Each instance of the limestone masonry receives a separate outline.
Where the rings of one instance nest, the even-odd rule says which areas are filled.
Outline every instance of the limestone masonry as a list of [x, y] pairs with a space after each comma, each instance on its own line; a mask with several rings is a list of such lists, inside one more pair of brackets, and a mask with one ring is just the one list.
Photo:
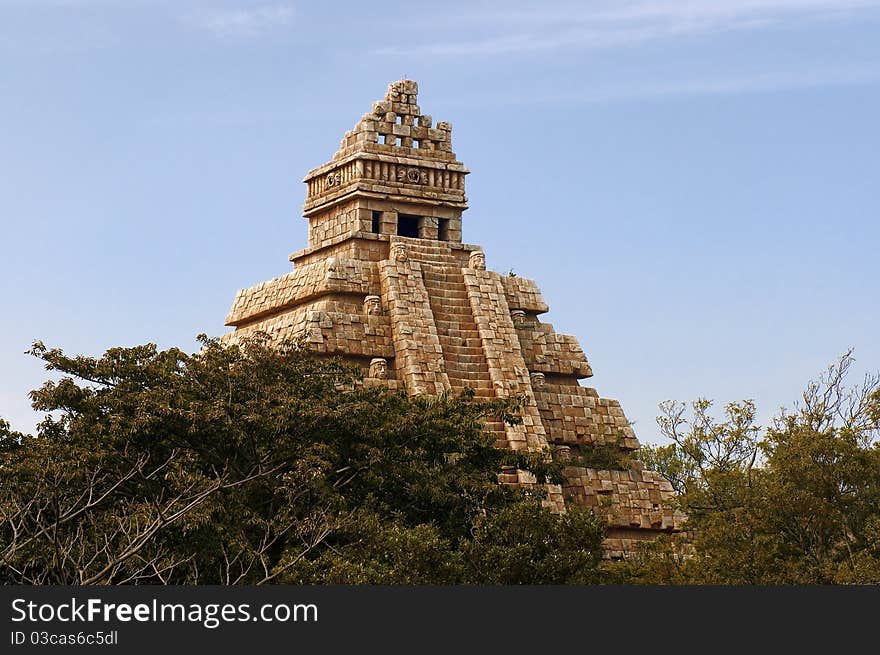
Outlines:
[[[619, 404], [578, 383], [594, 374], [575, 337], [559, 334], [537, 317], [549, 310], [535, 281], [487, 270], [481, 247], [462, 243], [462, 212], [467, 209], [464, 182], [468, 171], [452, 151], [450, 124], [421, 113], [414, 80], [391, 82], [387, 92], [344, 138], [332, 161], [307, 173], [304, 215], [309, 223], [309, 246], [291, 255], [294, 271], [239, 292], [225, 323], [237, 329], [223, 337], [228, 343], [261, 330], [276, 338], [300, 337], [317, 353], [344, 356], [362, 365], [366, 383], [384, 385], [413, 394], [437, 394], [471, 388], [479, 398], [525, 396], [521, 426], [489, 423], [501, 447], [547, 452], [569, 463], [565, 488], [549, 487], [548, 504], [563, 512], [567, 502], [590, 506], [607, 520], [606, 550], [615, 558], [632, 550], [635, 541], [680, 528], [682, 516], [667, 505], [673, 489], [660, 474], [644, 470], [637, 461], [626, 471], [595, 470], [576, 465], [580, 455], [596, 445], [610, 444], [628, 451], [640, 445]], [[524, 474], [509, 470], [500, 476], [504, 482], [531, 483]]]

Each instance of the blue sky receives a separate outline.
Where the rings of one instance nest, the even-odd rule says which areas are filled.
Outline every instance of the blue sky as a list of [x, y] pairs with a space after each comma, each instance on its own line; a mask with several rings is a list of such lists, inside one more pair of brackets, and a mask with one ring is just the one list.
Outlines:
[[878, 273], [880, 194], [880, 0], [766, 0], [458, 3], [238, 2], [138, 0], [0, 0], [0, 360], [0, 416], [30, 431], [38, 419], [25, 395], [47, 376], [37, 361], [22, 354], [35, 338], [73, 353], [98, 354], [108, 347], [149, 342], [195, 350], [198, 332], [218, 334], [236, 289], [288, 272], [287, 255], [306, 243], [306, 224], [300, 215], [303, 173], [329, 159], [342, 136], [384, 91], [389, 81], [406, 76], [419, 81], [422, 111], [453, 124], [453, 147], [470, 169], [463, 239], [485, 246], [489, 268], [537, 279], [552, 310], [544, 319], [579, 338], [595, 370], [590, 385], [622, 402], [642, 441], [657, 441], [656, 404], [668, 398], [756, 399], [763, 418], [795, 399], [807, 380], [851, 345], [861, 372], [880, 368]]

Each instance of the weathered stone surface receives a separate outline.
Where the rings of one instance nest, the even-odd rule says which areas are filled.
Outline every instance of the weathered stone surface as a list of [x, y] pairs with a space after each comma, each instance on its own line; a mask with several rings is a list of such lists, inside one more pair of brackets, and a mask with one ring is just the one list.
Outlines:
[[[557, 333], [538, 317], [549, 310], [535, 281], [487, 270], [483, 249], [461, 242], [461, 214], [467, 207], [463, 179], [468, 171], [451, 150], [451, 125], [419, 112], [416, 82], [404, 79], [390, 84], [387, 92], [346, 136], [330, 162], [311, 171], [305, 179], [308, 188], [304, 214], [309, 222], [309, 246], [291, 256], [293, 272], [238, 292], [226, 322], [237, 329], [222, 338], [228, 342], [262, 331], [274, 338], [300, 338], [318, 353], [343, 355], [362, 365], [366, 385], [381, 385], [415, 394], [436, 394], [470, 388], [480, 398], [523, 397], [522, 425], [510, 426], [494, 420], [488, 424], [500, 447], [541, 452], [569, 463], [565, 488], [549, 486], [547, 504], [561, 513], [569, 502], [591, 507], [607, 524], [606, 550], [611, 557], [625, 556], [638, 542], [662, 532], [680, 529], [683, 516], [669, 508], [672, 487], [659, 474], [643, 470], [637, 462], [627, 471], [602, 471], [576, 466], [577, 456], [599, 445], [634, 450], [639, 444], [617, 400], [602, 399], [594, 389], [579, 386], [578, 380], [594, 374], [576, 337]], [[504, 470], [498, 477], [504, 483], [535, 484], [522, 471]]]

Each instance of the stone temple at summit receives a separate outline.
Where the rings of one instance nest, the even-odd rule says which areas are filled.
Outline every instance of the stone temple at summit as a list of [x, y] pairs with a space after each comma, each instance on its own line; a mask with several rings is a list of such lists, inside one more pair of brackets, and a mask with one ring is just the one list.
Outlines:
[[[238, 292], [225, 323], [236, 329], [223, 337], [227, 343], [261, 331], [275, 338], [301, 338], [317, 353], [342, 356], [361, 365], [366, 381], [414, 394], [438, 394], [472, 389], [479, 398], [523, 397], [522, 424], [488, 423], [501, 447], [551, 453], [566, 463], [566, 485], [549, 487], [548, 504], [562, 512], [568, 503], [592, 507], [607, 524], [606, 553], [615, 558], [633, 550], [635, 542], [680, 529], [683, 517], [668, 505], [673, 490], [667, 480], [633, 461], [628, 470], [598, 470], [578, 465], [584, 453], [599, 445], [631, 451], [640, 445], [619, 404], [578, 383], [594, 374], [575, 337], [558, 333], [538, 317], [549, 310], [535, 281], [487, 270], [482, 247], [462, 243], [462, 213], [466, 210], [465, 177], [469, 172], [452, 151], [451, 125], [420, 112], [415, 81], [401, 80], [390, 84], [386, 94], [345, 136], [333, 159], [307, 173], [304, 216], [308, 221], [308, 247], [292, 254], [293, 271]], [[529, 483], [523, 474], [511, 470], [499, 476], [506, 482]]]

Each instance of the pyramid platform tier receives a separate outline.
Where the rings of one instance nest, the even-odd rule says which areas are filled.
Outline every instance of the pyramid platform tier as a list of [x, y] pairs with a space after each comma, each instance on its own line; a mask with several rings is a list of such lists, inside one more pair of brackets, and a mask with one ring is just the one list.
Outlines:
[[[452, 126], [420, 112], [415, 81], [392, 82], [385, 96], [346, 135], [333, 159], [306, 175], [307, 193], [304, 214], [309, 224], [309, 245], [291, 256], [293, 271], [238, 292], [225, 322], [236, 329], [221, 338], [229, 344], [261, 331], [274, 339], [301, 338], [314, 353], [343, 356], [361, 366], [365, 384], [385, 386], [411, 395], [473, 392], [478, 399], [521, 397], [521, 424], [513, 426], [492, 420], [486, 425], [499, 447], [541, 452], [566, 462], [566, 486], [548, 488], [547, 504], [561, 513], [569, 503], [590, 507], [607, 525], [606, 554], [622, 558], [643, 541], [681, 528], [683, 516], [671, 509], [672, 488], [667, 480], [633, 462], [627, 470], [602, 471], [588, 467], [590, 449], [600, 447], [632, 452], [640, 445], [619, 403], [580, 383], [594, 373], [576, 337], [560, 334], [539, 318], [549, 309], [535, 281], [488, 270], [481, 247], [462, 243], [462, 212], [467, 209], [464, 185], [467, 170], [452, 151]], [[503, 482], [529, 485], [528, 475], [510, 470], [499, 475]]]

